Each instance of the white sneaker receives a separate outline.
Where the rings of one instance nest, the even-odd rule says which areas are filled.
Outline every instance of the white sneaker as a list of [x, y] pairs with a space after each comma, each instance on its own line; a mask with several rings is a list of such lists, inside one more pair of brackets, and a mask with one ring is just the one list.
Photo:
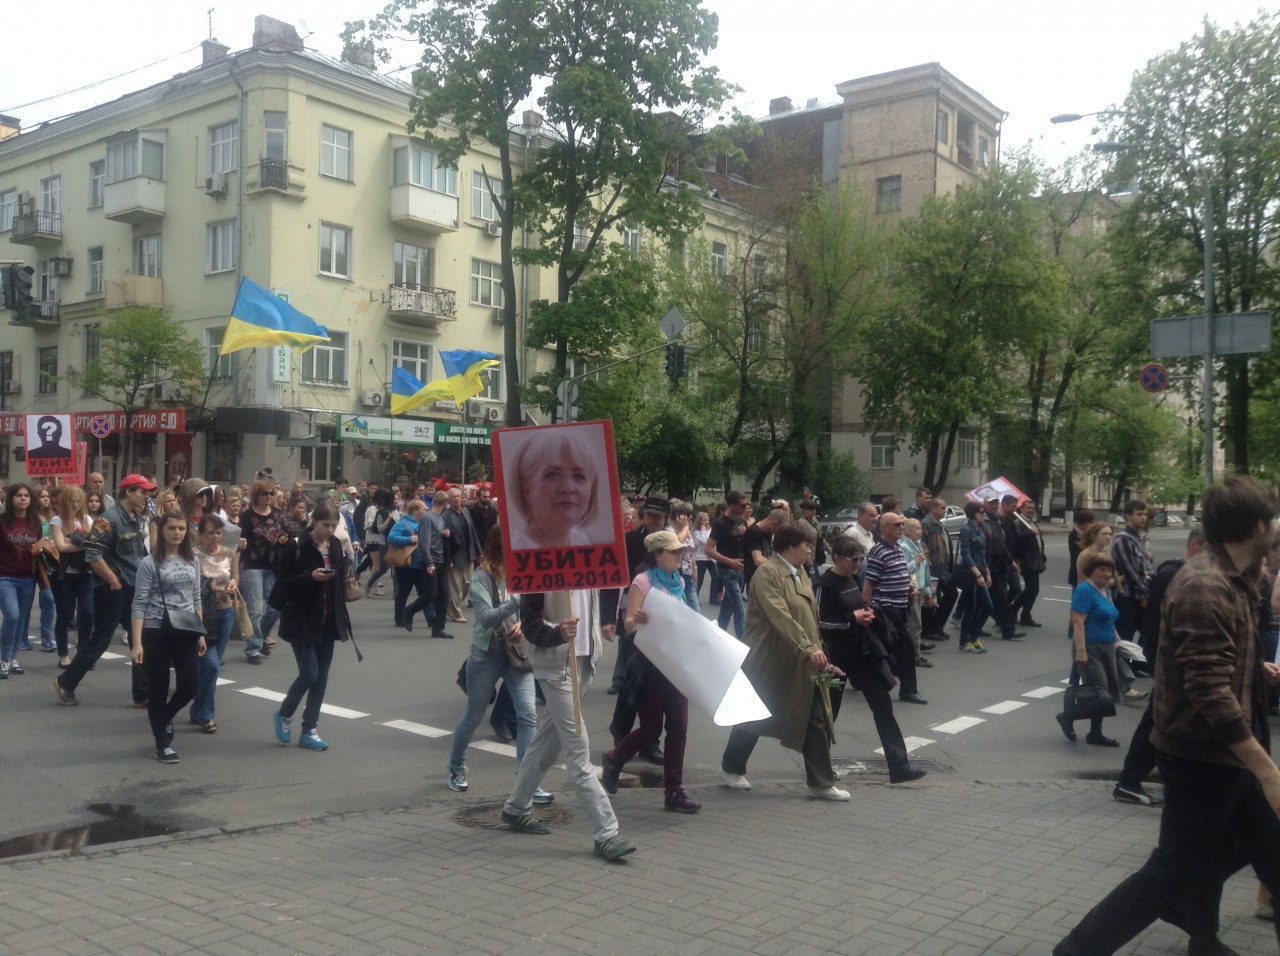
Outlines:
[[730, 773], [722, 771], [721, 776], [725, 786], [731, 789], [744, 791], [748, 791], [752, 788], [750, 783], [744, 775]]
[[832, 786], [828, 788], [819, 788], [813, 787], [809, 788], [810, 796], [815, 799], [826, 800], [836, 802], [844, 802], [849, 800], [850, 796], [849, 792]]

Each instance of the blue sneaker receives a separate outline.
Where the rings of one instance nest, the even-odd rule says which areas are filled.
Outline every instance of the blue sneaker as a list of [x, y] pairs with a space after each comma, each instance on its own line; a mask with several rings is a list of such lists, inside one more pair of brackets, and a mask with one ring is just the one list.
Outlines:
[[328, 745], [326, 741], [319, 737], [315, 729], [312, 729], [303, 734], [298, 741], [298, 745], [303, 748], [318, 751], [323, 751], [327, 749]]
[[466, 770], [465, 766], [456, 766], [451, 763], [447, 765], [447, 782], [450, 789], [456, 792], [466, 792], [469, 786], [466, 776]]
[[274, 715], [274, 719], [275, 733], [277, 738], [281, 743], [288, 744], [291, 740], [291, 718], [284, 717], [278, 710]]

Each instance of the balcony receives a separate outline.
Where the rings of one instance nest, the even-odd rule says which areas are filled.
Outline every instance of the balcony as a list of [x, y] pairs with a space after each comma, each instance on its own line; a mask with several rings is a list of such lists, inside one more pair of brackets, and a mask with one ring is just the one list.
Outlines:
[[410, 183], [392, 186], [390, 191], [391, 219], [393, 223], [424, 232], [436, 234], [457, 231], [459, 202], [458, 197]]
[[283, 160], [264, 158], [259, 162], [259, 185], [263, 188], [271, 188], [283, 190], [288, 190], [289, 184], [288, 163]]
[[60, 213], [38, 210], [14, 216], [10, 242], [35, 246], [60, 243], [62, 239], [62, 219]]
[[456, 321], [456, 291], [422, 286], [392, 285], [389, 294], [389, 317], [393, 320], [420, 328], [436, 330], [442, 322]]
[[133, 306], [149, 306], [159, 308], [163, 308], [163, 283], [161, 278], [135, 275], [126, 275], [107, 283], [104, 307], [108, 310]]
[[48, 299], [33, 302], [24, 313], [15, 311], [11, 313], [10, 325], [27, 328], [56, 328], [60, 323], [60, 302], [55, 299]]
[[104, 216], [108, 219], [133, 225], [139, 225], [162, 219], [165, 214], [165, 181], [142, 176], [137, 176], [104, 185]]

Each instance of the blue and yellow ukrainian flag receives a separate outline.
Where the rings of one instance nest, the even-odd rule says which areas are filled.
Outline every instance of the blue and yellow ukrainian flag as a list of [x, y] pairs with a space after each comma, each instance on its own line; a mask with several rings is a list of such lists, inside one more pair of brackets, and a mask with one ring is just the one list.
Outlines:
[[232, 318], [224, 334], [219, 354], [224, 355], [243, 349], [264, 346], [283, 345], [305, 349], [330, 340], [327, 330], [283, 299], [245, 277], [241, 281], [231, 313]]
[[484, 351], [460, 349], [440, 352], [441, 358], [447, 377], [424, 384], [401, 366], [394, 370], [391, 393], [391, 415], [398, 415], [417, 407], [447, 399], [461, 403], [486, 389], [482, 374], [485, 369], [500, 366], [497, 354]]

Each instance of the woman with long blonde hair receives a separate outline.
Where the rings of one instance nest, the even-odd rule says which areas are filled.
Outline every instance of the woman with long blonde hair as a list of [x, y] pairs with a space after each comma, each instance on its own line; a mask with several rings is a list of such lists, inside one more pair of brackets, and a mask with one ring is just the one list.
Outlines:
[[50, 520], [52, 539], [59, 556], [57, 572], [54, 579], [55, 613], [54, 635], [60, 668], [70, 664], [68, 632], [74, 618], [79, 642], [87, 644], [91, 637], [94, 621], [93, 598], [93, 575], [85, 561], [81, 545], [92, 528], [93, 519], [89, 513], [87, 496], [81, 486], [67, 485], [60, 490], [58, 512]]

